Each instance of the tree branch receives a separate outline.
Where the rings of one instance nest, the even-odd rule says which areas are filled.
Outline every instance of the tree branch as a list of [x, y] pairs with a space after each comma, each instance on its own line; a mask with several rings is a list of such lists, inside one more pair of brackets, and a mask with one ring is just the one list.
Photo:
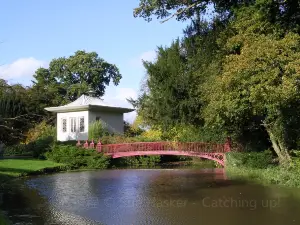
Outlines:
[[39, 116], [39, 117], [42, 115], [34, 114], [22, 114], [24, 115], [20, 115], [12, 118], [2, 118], [2, 120], [18, 120], [20, 118], [28, 116]]
[[196, 2], [181, 10], [173, 14], [173, 15], [166, 19], [162, 21], [160, 21], [160, 23], [164, 23], [176, 16], [177, 16], [196, 6], [201, 3], [197, 1], [198, 2]]

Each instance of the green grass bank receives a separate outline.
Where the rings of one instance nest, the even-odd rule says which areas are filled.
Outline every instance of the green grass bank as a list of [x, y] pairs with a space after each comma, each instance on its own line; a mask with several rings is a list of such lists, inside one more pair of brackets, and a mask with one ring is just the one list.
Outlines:
[[54, 162], [49, 160], [27, 159], [4, 159], [0, 160], [0, 180], [1, 184], [2, 184], [14, 178], [36, 174], [41, 174], [58, 171], [65, 170], [66, 168], [65, 164], [59, 163]]
[[[42, 174], [61, 171], [67, 169], [66, 165], [61, 163], [57, 163], [49, 160], [27, 159], [1, 159], [0, 162], [0, 184], [1, 184], [0, 188], [1, 188], [5, 187], [3, 185], [7, 184], [14, 179], [19, 177], [31, 175]], [[10, 222], [0, 210], [0, 225], [7, 225], [11, 224]], [[1, 206], [1, 201], [0, 204]]]
[[291, 187], [300, 187], [300, 163], [299, 158], [293, 158], [292, 162], [289, 165], [283, 166], [278, 165], [269, 151], [259, 153], [254, 152], [244, 153], [234, 153], [236, 152], [227, 153], [226, 158], [226, 174], [229, 179], [236, 179], [245, 180], [249, 182], [253, 182], [258, 183], [265, 185], [275, 184], [277, 185]]
[[11, 224], [5, 217], [1, 211], [0, 212], [0, 225], [10, 225]]

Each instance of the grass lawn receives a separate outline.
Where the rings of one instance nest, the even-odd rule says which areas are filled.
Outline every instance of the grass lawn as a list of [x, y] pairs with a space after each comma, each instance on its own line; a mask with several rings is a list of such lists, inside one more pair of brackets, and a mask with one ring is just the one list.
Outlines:
[[28, 159], [3, 159], [1, 160], [0, 161], [0, 183], [2, 180], [2, 182], [11, 178], [13, 178], [41, 172], [62, 167], [65, 165], [63, 164], [57, 163], [50, 161], [46, 160]]
[[[57, 163], [50, 161], [46, 160], [28, 159], [1, 159], [0, 162], [0, 187], [1, 189], [1, 184], [4, 184], [12, 179], [17, 177], [24, 176], [32, 174], [45, 173], [49, 171], [59, 171], [66, 167], [65, 166], [64, 164]], [[0, 209], [0, 225], [6, 225], [11, 224], [6, 219]]]
[[0, 210], [0, 225], [8, 225], [12, 224], [10, 223], [9, 222], [4, 216], [2, 212]]

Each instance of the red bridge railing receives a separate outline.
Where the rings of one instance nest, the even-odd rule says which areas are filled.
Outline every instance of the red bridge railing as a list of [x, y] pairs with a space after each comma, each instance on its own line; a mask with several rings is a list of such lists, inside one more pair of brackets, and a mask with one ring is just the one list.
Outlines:
[[225, 153], [231, 151], [231, 140], [228, 138], [225, 144], [206, 143], [200, 142], [140, 142], [130, 143], [108, 144], [104, 145], [99, 141], [98, 143], [94, 143], [94, 141], [90, 142], [86, 141], [83, 145], [78, 140], [77, 146], [82, 146], [85, 148], [90, 148], [95, 149], [100, 152], [111, 154], [121, 152], [147, 151], [180, 151], [200, 153]]

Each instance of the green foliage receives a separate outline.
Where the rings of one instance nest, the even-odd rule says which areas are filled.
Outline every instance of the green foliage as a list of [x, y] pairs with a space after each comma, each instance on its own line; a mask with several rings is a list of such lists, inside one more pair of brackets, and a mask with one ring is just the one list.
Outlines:
[[89, 140], [93, 140], [97, 141], [98, 140], [102, 137], [108, 134], [108, 129], [105, 123], [99, 120], [97, 120], [90, 124], [89, 123], [89, 127], [88, 134]]
[[[299, 78], [300, 38], [300, 2], [295, 0], [287, 1], [271, 1], [267, 0], [253, 1], [225, 1], [221, 0], [207, 1], [178, 1], [168, 0], [164, 1], [140, 0], [139, 7], [134, 9], [134, 16], [144, 18], [149, 21], [155, 16], [159, 19], [164, 19], [173, 15], [176, 19], [181, 20], [191, 19], [191, 24], [184, 31], [185, 36], [182, 41], [173, 42], [169, 48], [159, 48], [156, 63], [144, 63], [148, 76], [144, 86], [144, 93], [134, 102], [139, 114], [146, 124], [154, 128], [161, 128], [163, 132], [162, 139], [191, 140], [202, 139], [193, 133], [177, 127], [183, 124], [210, 131], [205, 140], [216, 140], [226, 133], [242, 144], [246, 149], [258, 151], [268, 148], [272, 145], [281, 162], [285, 163], [290, 160], [288, 150], [298, 148], [300, 122], [299, 118], [300, 106]], [[216, 13], [209, 22], [200, 20], [201, 15], [209, 12], [208, 7], [212, 2]], [[215, 130], [219, 135], [213, 136]]]
[[30, 155], [36, 158], [44, 158], [43, 154], [48, 151], [49, 151], [51, 146], [54, 142], [56, 139], [56, 128], [53, 126], [49, 125], [44, 121], [41, 122], [27, 132], [25, 143], [18, 144], [12, 145], [8, 145], [5, 149], [5, 155]]
[[226, 174], [229, 179], [239, 179], [248, 180], [265, 184], [273, 184], [290, 187], [300, 187], [300, 165], [298, 162], [292, 161], [292, 166], [285, 167], [279, 166], [273, 166], [266, 168], [262, 169], [245, 167], [226, 167]]
[[128, 137], [133, 137], [141, 135], [141, 134], [145, 131], [138, 126], [135, 126], [128, 123], [129, 122], [124, 121], [124, 135]]
[[221, 130], [214, 130], [210, 128], [199, 127], [199, 128], [189, 125], [177, 125], [162, 134], [162, 138], [166, 140], [182, 142], [207, 142], [224, 143], [226, 139], [226, 133], [221, 132]]
[[[274, 149], [281, 161], [288, 161], [289, 157], [287, 152], [289, 132], [293, 132], [295, 137], [296, 133], [299, 133], [299, 127], [293, 126], [293, 129], [287, 129], [293, 124], [299, 124], [298, 109], [297, 105], [300, 103], [299, 81], [300, 75], [300, 47], [300, 35], [291, 32], [285, 34], [278, 35], [269, 23], [265, 22], [262, 17], [256, 16], [253, 17], [252, 8], [245, 10], [232, 25], [235, 35], [228, 39], [225, 49], [229, 52], [224, 60], [222, 73], [216, 77], [212, 77], [210, 82], [207, 83], [206, 91], [205, 95], [207, 104], [203, 113], [206, 123], [211, 126], [215, 126], [239, 134], [243, 134], [245, 127], [250, 125], [251, 129], [259, 129], [262, 125], [268, 134]], [[266, 34], [266, 30], [260, 28], [264, 26], [269, 26], [269, 33]], [[233, 46], [240, 46], [238, 51], [234, 50]], [[290, 111], [292, 107], [294, 111]]]
[[15, 144], [17, 145], [5, 146], [4, 149], [4, 155], [8, 156], [19, 155], [30, 155], [28, 156], [32, 155], [32, 150], [29, 145], [23, 144]]
[[53, 137], [49, 136], [45, 137], [42, 137], [33, 142], [32, 142], [27, 145], [31, 146], [29, 147], [32, 151], [33, 153], [33, 157], [38, 158], [39, 158], [43, 159], [46, 152], [50, 151], [51, 148], [54, 142], [55, 141]]
[[77, 142], [76, 140], [70, 140], [66, 141], [56, 141], [55, 143], [59, 145], [71, 145], [76, 146]]
[[11, 224], [9, 220], [8, 222], [8, 220], [4, 214], [3, 215], [2, 211], [0, 211], [0, 224], [3, 225], [10, 225]]
[[47, 172], [59, 171], [64, 170], [66, 169], [64, 165], [47, 160], [27, 159], [4, 159], [0, 161], [0, 183], [3, 184], [2, 182], [8, 180], [12, 178], [29, 175], [30, 174], [43, 174]]
[[37, 124], [27, 132], [26, 137], [26, 141], [24, 142], [28, 143], [33, 142], [40, 138], [49, 137], [53, 137], [53, 138], [55, 141], [57, 136], [56, 133], [56, 127], [51, 125], [52, 124], [47, 124], [47, 122], [45, 121], [43, 121]]
[[144, 66], [147, 72], [147, 76], [143, 93], [135, 103], [138, 113], [146, 123], [152, 126], [158, 126], [167, 129], [178, 123], [201, 123], [201, 118], [199, 118], [199, 112], [201, 105], [201, 100], [198, 96], [199, 92], [195, 85], [199, 81], [196, 75], [189, 72], [188, 63], [188, 59], [183, 52], [184, 46], [178, 39], [168, 48], [159, 47], [157, 51], [157, 60], [154, 62], [144, 62]]
[[271, 166], [273, 162], [273, 157], [272, 152], [268, 150], [269, 151], [261, 152], [247, 152], [249, 153], [241, 152], [231, 152], [226, 154], [226, 167], [238, 167], [236, 168], [242, 167], [258, 169], [262, 169], [267, 168]]
[[163, 1], [149, 0], [140, 0], [139, 7], [135, 8], [133, 13], [135, 17], [141, 17], [148, 21], [152, 21], [152, 16], [156, 16], [158, 20], [159, 19], [164, 19], [170, 17], [170, 18], [174, 17], [178, 20], [184, 21], [200, 14], [207, 15], [209, 12], [209, 6], [212, 2], [216, 8], [219, 12], [224, 12], [230, 9], [231, 7], [239, 5], [250, 1], [244, 1], [234, 0], [230, 1], [224, 0], [215, 0], [211, 1], [203, 0], [198, 0], [194, 1], [190, 0], [167, 0]]
[[[197, 17], [211, 16], [212, 12], [216, 14], [221, 15], [227, 19], [234, 18], [236, 13], [245, 6], [255, 6], [257, 10], [264, 15], [265, 19], [277, 26], [287, 30], [300, 31], [300, 2], [297, 0], [275, 1], [265, 0], [214, 0], [210, 1], [204, 0], [198, 0], [194, 1], [190, 0], [167, 0], [163, 1], [149, 0], [139, 0], [139, 6], [135, 8], [133, 13], [135, 17], [142, 17], [147, 21], [151, 21], [153, 16], [154, 16], [158, 19], [172, 18], [173, 17], [178, 20], [183, 21]], [[212, 5], [215, 6], [213, 10], [210, 9]]]
[[137, 156], [133, 157], [127, 157], [115, 159], [112, 160], [111, 163], [112, 166], [151, 166], [149, 167], [154, 166], [160, 163], [161, 161], [161, 156]]
[[105, 61], [104, 59], [100, 58], [96, 52], [75, 51], [75, 54], [67, 58], [63, 57], [58, 58], [51, 61], [48, 69], [40, 68], [34, 74], [35, 81], [30, 93], [31, 97], [35, 102], [39, 102], [39, 108], [41, 111], [44, 107], [55, 106], [70, 102], [75, 100], [82, 94], [86, 93], [91, 89], [95, 91], [95, 95], [99, 97], [103, 96], [107, 85], [112, 81], [116, 85], [120, 84], [121, 74], [116, 66]]
[[38, 139], [27, 144], [18, 144], [4, 147], [4, 155], [11, 156], [20, 155], [27, 156], [31, 156], [35, 158], [45, 159], [44, 158], [44, 154], [51, 149], [51, 147], [54, 142], [54, 141], [53, 137], [50, 136], [46, 137], [42, 137]]
[[24, 97], [25, 88], [20, 85], [8, 85], [6, 81], [0, 79], [0, 143], [11, 144], [15, 144], [24, 139], [23, 131], [28, 129], [30, 120], [29, 119], [27, 106]]
[[100, 140], [102, 144], [112, 144], [125, 143], [142, 142], [149, 142], [158, 141], [161, 140], [156, 137], [143, 136], [143, 135], [133, 137], [129, 137], [122, 135], [105, 135], [107, 136], [103, 136]]
[[45, 154], [46, 158], [59, 163], [63, 163], [67, 165], [72, 169], [84, 168], [97, 169], [103, 169], [107, 167], [109, 163], [109, 161], [107, 157], [102, 154], [97, 152], [94, 150], [88, 150], [74, 146], [75, 145], [64, 145], [54, 144], [51, 149], [51, 151], [49, 151]]

